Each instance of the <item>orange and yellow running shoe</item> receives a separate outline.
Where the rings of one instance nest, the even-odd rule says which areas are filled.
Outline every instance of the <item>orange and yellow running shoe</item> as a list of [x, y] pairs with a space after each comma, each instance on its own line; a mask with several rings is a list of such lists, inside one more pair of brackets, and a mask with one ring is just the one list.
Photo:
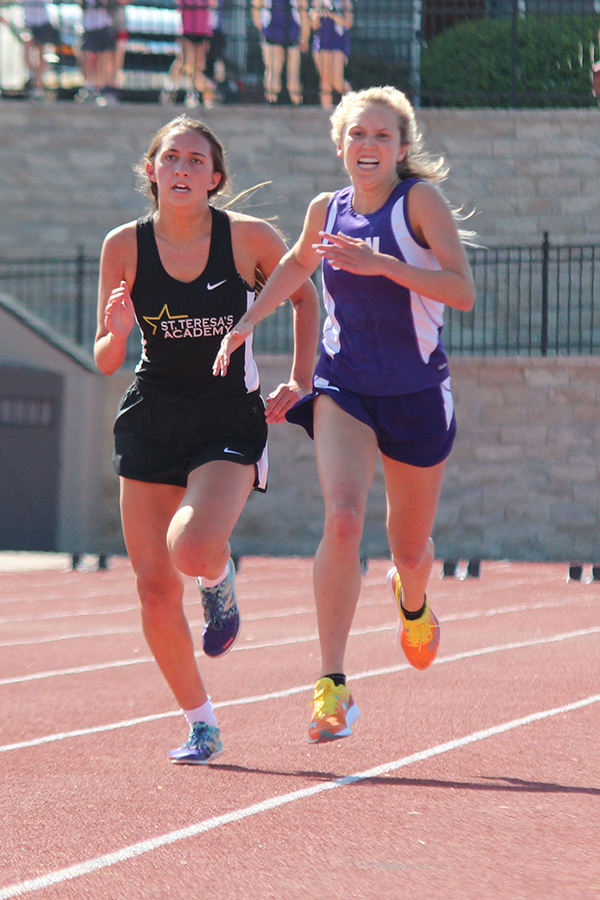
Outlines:
[[307, 740], [311, 743], [330, 741], [352, 735], [351, 725], [355, 722], [360, 714], [358, 707], [354, 702], [347, 686], [343, 685], [335, 685], [331, 678], [323, 677], [316, 684], [313, 703], [312, 720], [309, 726]]
[[397, 640], [411, 665], [416, 668], [422, 670], [428, 668], [434, 660], [438, 652], [440, 640], [440, 625], [438, 619], [430, 608], [426, 596], [424, 611], [419, 619], [411, 620], [405, 617], [401, 602], [402, 596], [402, 589], [399, 574], [394, 566], [388, 573], [387, 579], [397, 605], [400, 617], [397, 632]]

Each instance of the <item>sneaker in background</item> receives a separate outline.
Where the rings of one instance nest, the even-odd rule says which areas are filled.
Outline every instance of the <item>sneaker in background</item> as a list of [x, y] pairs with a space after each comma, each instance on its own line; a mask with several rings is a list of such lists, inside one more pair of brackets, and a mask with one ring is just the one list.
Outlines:
[[201, 105], [199, 93], [195, 90], [190, 90], [186, 92], [184, 99], [184, 105], [188, 108], [195, 108]]
[[173, 82], [169, 79], [167, 79], [164, 84], [163, 88], [160, 92], [159, 97], [159, 103], [163, 105], [174, 103], [178, 94]]

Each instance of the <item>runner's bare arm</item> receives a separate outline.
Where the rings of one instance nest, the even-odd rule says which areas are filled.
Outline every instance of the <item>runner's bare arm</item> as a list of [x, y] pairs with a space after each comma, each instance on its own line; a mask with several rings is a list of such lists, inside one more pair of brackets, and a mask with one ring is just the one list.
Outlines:
[[[223, 340], [213, 367], [213, 374], [225, 376], [231, 355], [244, 341], [252, 331], [255, 325], [289, 297], [294, 304], [295, 294], [310, 277], [321, 259], [313, 247], [324, 224], [330, 195], [323, 194], [313, 200], [308, 209], [302, 233], [296, 244], [265, 273], [269, 275], [268, 281], [253, 305]], [[309, 356], [314, 360], [314, 354], [308, 346], [313, 341], [311, 324], [304, 333], [303, 324], [297, 334], [300, 345], [300, 357]]]
[[97, 329], [94, 346], [94, 356], [99, 369], [103, 374], [110, 375], [119, 369], [125, 362], [127, 338], [135, 322], [134, 310], [130, 292], [135, 276], [137, 249], [135, 241], [135, 223], [129, 223], [109, 233], [104, 242], [101, 254]]

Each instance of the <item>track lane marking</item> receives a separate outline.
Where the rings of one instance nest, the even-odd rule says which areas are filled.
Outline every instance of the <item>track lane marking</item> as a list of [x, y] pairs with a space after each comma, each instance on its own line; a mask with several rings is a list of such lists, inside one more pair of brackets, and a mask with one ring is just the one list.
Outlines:
[[[71, 675], [76, 675], [136, 665], [154, 663], [154, 658], [150, 656], [142, 656], [132, 658], [55, 670], [49, 670], [22, 675], [0, 678], [0, 687], [15, 684], [26, 683], [53, 677], [61, 677]], [[261, 643], [255, 643], [243, 645], [236, 645], [230, 652], [241, 652], [268, 649], [318, 641], [318, 633], [279, 639]], [[358, 629], [352, 629], [349, 637], [356, 637], [379, 633], [397, 628], [397, 623]], [[452, 617], [448, 617], [443, 621], [461, 621], [461, 614], [456, 614]], [[194, 655], [198, 658], [203, 658], [203, 651], [197, 651]], [[492, 611], [483, 611], [480, 615], [487, 616], [491, 615]], [[465, 618], [474, 618], [474, 614], [466, 613]], [[493, 615], [502, 614], [503, 610], [496, 610]], [[510, 607], [507, 611], [514, 612], [515, 608]], [[593, 626], [592, 631], [600, 629]]]
[[[118, 607], [107, 607], [98, 609], [60, 610], [56, 612], [39, 615], [32, 614], [25, 616], [9, 616], [0, 618], [0, 624], [23, 624], [64, 619], [115, 614], [120, 614], [139, 611], [140, 605], [139, 602], [130, 605]], [[245, 612], [243, 617], [245, 621], [255, 621], [301, 615], [314, 614], [315, 608], [314, 603], [306, 606], [286, 607], [280, 609], [251, 612]], [[371, 600], [361, 600], [361, 607], [389, 606], [391, 602], [389, 598], [379, 598]], [[201, 597], [192, 595], [191, 597], [184, 596], [184, 607], [188, 609], [195, 606], [201, 606]], [[264, 595], [245, 596], [239, 598], [242, 603], [263, 599]], [[289, 592], [290, 596], [295, 596], [297, 592]]]
[[[115, 626], [109, 629], [90, 631], [65, 633], [34, 638], [21, 638], [0, 642], [0, 649], [21, 646], [44, 644], [68, 640], [116, 635], [137, 634], [142, 635], [139, 623], [133, 625]], [[567, 600], [547, 601], [495, 608], [488, 610], [474, 610], [448, 614], [443, 616], [442, 623], [489, 617], [511, 613], [567, 607], [572, 608], [572, 599]], [[266, 619], [279, 618], [295, 615], [314, 614], [314, 607], [308, 608], [300, 607], [279, 612], [245, 614], [242, 620], [259, 622]], [[274, 641], [265, 643], [236, 645], [231, 652], [237, 652], [283, 645]], [[397, 620], [392, 624], [385, 624], [351, 632], [351, 636], [390, 630], [397, 627]], [[295, 642], [303, 640], [314, 640], [316, 635], [308, 635], [281, 640]], [[196, 619], [188, 622], [191, 628], [204, 627], [204, 619]], [[591, 599], [579, 605], [585, 607], [597, 606], [597, 601]], [[41, 621], [44, 617], [39, 619], [11, 620], [13, 622]], [[153, 657], [139, 658], [138, 662], [153, 662]], [[380, 605], [379, 601], [371, 604], [363, 604], [363, 608], [368, 605]], [[0, 624], [9, 624], [0, 620]], [[127, 659], [123, 664], [130, 664]], [[385, 606], [391, 605], [386, 601]]]
[[[78, 600], [92, 600], [99, 597], [122, 596], [131, 595], [133, 599], [138, 599], [134, 587], [130, 581], [125, 588], [119, 585], [113, 590], [89, 590], [76, 592]], [[28, 604], [64, 601], [64, 597], [45, 593], [38, 596], [25, 596], [19, 595], [11, 596], [5, 595], [0, 600], [0, 608], [9, 604]], [[248, 590], [249, 585], [245, 585], [244, 595], [242, 599], [250, 601], [263, 599], [266, 591], [256, 589]], [[197, 589], [190, 583], [186, 583], [185, 587], [186, 597], [186, 602], [192, 602], [192, 598], [199, 603], [201, 602]], [[288, 598], [297, 596], [297, 588], [277, 589], [271, 586], [270, 591], [276, 590], [278, 597]], [[378, 586], [386, 584], [384, 580], [377, 582]], [[136, 609], [139, 604], [133, 604], [131, 608]], [[33, 613], [31, 618], [36, 619]], [[57, 586], [51, 585], [53, 589]]]
[[74, 619], [82, 617], [87, 617], [109, 615], [114, 614], [116, 615], [139, 610], [139, 603], [125, 606], [115, 607], [106, 607], [98, 609], [62, 610], [51, 613], [47, 613], [39, 615], [31, 614], [27, 616], [22, 616], [4, 617], [0, 618], [0, 624], [4, 625], [9, 624], [20, 624], [35, 623], [41, 621], [52, 621], [62, 619]]
[[[140, 608], [139, 604], [126, 607], [122, 607], [112, 610], [108, 608], [100, 610], [88, 610], [71, 613], [67, 611], [62, 611], [56, 614], [48, 614], [40, 616], [14, 617], [0, 618], [0, 625], [21, 624], [34, 624], [40, 621], [53, 621], [59, 619], [74, 619], [82, 617], [101, 615], [109, 615], [114, 612], [118, 614], [126, 612], [137, 612]], [[314, 606], [289, 608], [276, 611], [254, 612], [245, 613], [243, 617], [244, 621], [257, 621], [301, 615], [314, 614], [315, 610]], [[188, 610], [195, 606], [201, 606], [201, 601], [199, 597], [197, 601], [184, 601], [184, 607]], [[141, 635], [140, 623], [134, 626], [113, 626], [117, 629], [129, 628], [132, 632], [137, 630]], [[83, 636], [103, 635], [111, 632], [106, 631], [96, 632], [84, 632]], [[385, 603], [382, 601], [376, 604], [389, 606], [389, 602]], [[199, 620], [193, 624], [204, 624], [204, 620]], [[12, 645], [8, 642], [4, 642], [0, 647]], [[46, 636], [40, 640], [51, 640], [52, 638]], [[63, 636], [59, 634], [55, 639], [62, 640]], [[37, 639], [33, 638], [28, 642], [35, 643]], [[120, 630], [115, 633], [125, 633]], [[374, 604], [364, 603], [365, 606]], [[72, 635], [76, 637], [80, 635]]]
[[328, 791], [362, 782], [432, 758], [539, 721], [587, 707], [600, 701], [600, 693], [561, 706], [529, 714], [434, 746], [394, 761], [376, 766], [368, 770], [281, 795], [217, 816], [202, 821], [125, 847], [119, 850], [31, 879], [0, 888], [0, 900], [8, 900], [83, 876], [130, 860], [169, 845], [194, 837], [223, 826], [237, 823], [246, 819]]
[[[166, 712], [148, 715], [105, 725], [53, 734], [30, 740], [0, 746], [0, 753], [40, 746], [57, 741], [106, 732], [182, 715], [179, 709]], [[491, 646], [440, 657], [435, 662], [436, 667], [448, 663], [475, 658], [495, 653], [528, 648], [594, 634], [600, 632], [600, 626], [526, 641]], [[288, 697], [313, 690], [315, 682], [264, 694], [245, 697], [214, 703], [214, 709], [249, 705]], [[401, 663], [396, 665], [369, 670], [352, 676], [352, 681], [398, 673], [412, 668], [409, 663]]]
[[[6, 605], [18, 603], [22, 604], [45, 603], [49, 601], [65, 601], [63, 596], [48, 593], [49, 591], [56, 592], [58, 588], [73, 584], [73, 581], [61, 583], [55, 582], [44, 585], [37, 584], [28, 589], [31, 592], [41, 591], [39, 595], [25, 596], [21, 593], [13, 596], [5, 594], [0, 598], [0, 608]], [[76, 592], [79, 599], [93, 599], [97, 597], [120, 596], [131, 594], [135, 597], [135, 588], [130, 583], [125, 589], [121, 583], [105, 585], [102, 589], [88, 589]]]

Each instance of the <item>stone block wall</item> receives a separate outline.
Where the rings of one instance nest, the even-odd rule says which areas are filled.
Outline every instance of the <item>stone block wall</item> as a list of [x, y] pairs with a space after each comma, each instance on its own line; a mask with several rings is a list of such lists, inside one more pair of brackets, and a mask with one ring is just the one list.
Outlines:
[[[146, 213], [150, 201], [137, 190], [134, 167], [146, 152], [151, 136], [170, 119], [185, 112], [182, 106], [134, 105], [100, 108], [62, 102], [46, 106], [3, 100], [1, 105], [0, 176], [0, 216], [12, 226], [0, 230], [0, 258], [71, 254], [79, 243], [84, 245], [87, 253], [98, 255], [104, 235], [112, 228]], [[234, 194], [264, 182], [270, 182], [237, 209], [274, 220], [289, 241], [299, 236], [308, 201], [322, 190], [343, 186], [346, 179], [328, 134], [327, 113], [317, 108], [293, 109], [243, 106], [229, 107], [202, 111], [203, 120], [212, 127], [225, 145]]]
[[452, 359], [453, 385], [459, 422], [459, 434], [447, 468], [436, 529], [437, 550], [444, 556], [596, 562], [600, 553], [600, 360], [586, 357], [544, 359], [500, 358]]
[[[65, 255], [82, 243], [89, 254], [98, 254], [104, 235], [112, 228], [145, 212], [146, 200], [136, 191], [133, 166], [142, 156], [153, 133], [184, 108], [125, 104], [104, 109], [63, 102], [45, 105], [3, 100], [1, 104], [0, 177], [0, 216], [6, 227], [0, 230], [0, 258]], [[445, 190], [453, 203], [477, 212], [471, 222], [485, 244], [540, 243], [542, 232], [549, 229], [551, 241], [600, 242], [600, 110], [460, 110], [422, 109], [418, 115], [429, 149], [446, 157], [452, 168]], [[272, 181], [249, 201], [248, 211], [261, 216], [274, 217], [289, 241], [298, 237], [308, 201], [320, 191], [338, 188], [347, 181], [330, 139], [327, 113], [320, 109], [240, 105], [203, 110], [201, 115], [225, 143], [236, 193], [264, 181]]]
[[600, 109], [591, 108], [556, 110], [441, 110], [424, 110], [419, 113], [427, 144], [431, 149], [444, 154], [451, 166], [448, 194], [454, 203], [464, 206], [465, 211], [476, 210], [471, 223], [484, 242], [496, 245], [536, 243], [546, 229], [555, 243], [597, 243], [600, 235]]
[[[588, 358], [541, 359], [499, 358], [450, 359], [459, 429], [455, 446], [448, 463], [434, 535], [437, 558], [539, 560], [600, 562], [600, 360]], [[252, 495], [233, 535], [235, 551], [246, 554], [313, 555], [318, 544], [323, 526], [323, 503], [315, 464], [313, 443], [301, 428], [289, 425], [271, 426], [269, 442], [270, 469], [268, 493]], [[107, 378], [108, 399], [106, 404], [104, 494], [105, 546], [122, 549], [117, 506], [117, 479], [110, 467], [110, 429], [119, 397], [129, 382], [130, 372]], [[362, 550], [372, 558], [389, 555], [385, 530], [385, 493], [382, 470], [378, 465], [370, 494]], [[291, 359], [264, 355], [258, 359], [264, 396], [287, 378]]]

